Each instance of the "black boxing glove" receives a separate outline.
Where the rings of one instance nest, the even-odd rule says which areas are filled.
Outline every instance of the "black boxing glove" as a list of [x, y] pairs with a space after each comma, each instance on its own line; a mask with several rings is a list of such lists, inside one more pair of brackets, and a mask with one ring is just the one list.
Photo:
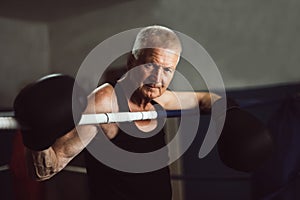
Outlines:
[[[254, 116], [248, 112], [241, 109], [237, 103], [233, 100], [228, 98], [227, 101], [226, 117], [225, 120], [221, 135], [218, 141], [218, 150], [220, 158], [224, 164], [231, 168], [235, 169], [239, 171], [248, 172], [252, 172], [260, 166], [269, 158], [272, 153], [274, 149], [274, 144], [271, 135], [268, 130], [262, 122]], [[218, 106], [226, 99], [220, 99], [216, 101], [214, 106]], [[217, 123], [218, 123], [218, 119], [215, 119]]]
[[[57, 138], [62, 136], [73, 129], [80, 120], [81, 116], [87, 105], [87, 95], [83, 89], [75, 82], [75, 79], [69, 76], [60, 74], [55, 74], [44, 77], [22, 89], [15, 99], [14, 104], [15, 117], [20, 125], [23, 138], [24, 145], [30, 149], [38, 151], [46, 149], [50, 147], [54, 143]], [[73, 87], [74, 85], [74, 97], [72, 99]], [[74, 105], [74, 114], [72, 110], [72, 102]]]

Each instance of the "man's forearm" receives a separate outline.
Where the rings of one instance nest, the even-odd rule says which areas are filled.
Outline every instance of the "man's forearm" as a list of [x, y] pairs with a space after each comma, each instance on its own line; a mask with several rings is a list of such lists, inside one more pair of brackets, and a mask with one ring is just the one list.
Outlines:
[[50, 178], [58, 172], [57, 167], [57, 158], [55, 153], [51, 146], [49, 148], [42, 151], [34, 151], [26, 148], [27, 166], [30, 176], [32, 176], [35, 180], [39, 181], [42, 181]]
[[61, 137], [57, 139], [53, 145], [47, 149], [40, 151], [27, 150], [27, 156], [29, 172], [31, 173], [36, 180], [41, 181], [45, 180], [50, 178], [60, 171], [77, 155], [84, 149], [89, 142], [93, 139], [97, 132], [97, 126], [85, 126], [83, 127], [78, 127], [79, 135], [76, 129], [73, 130]]

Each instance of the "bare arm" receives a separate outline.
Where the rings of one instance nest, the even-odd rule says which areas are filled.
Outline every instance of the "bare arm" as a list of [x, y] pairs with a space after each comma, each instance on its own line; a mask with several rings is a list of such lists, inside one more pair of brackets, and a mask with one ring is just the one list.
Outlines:
[[182, 109], [192, 109], [198, 107], [202, 110], [204, 111], [208, 111], [211, 109], [211, 105], [217, 100], [222, 97], [214, 93], [204, 92], [180, 92], [166, 91], [164, 95], [161, 96], [156, 99], [160, 104], [164, 106], [165, 109], [173, 110]]
[[84, 138], [79, 136], [75, 128], [68, 133], [61, 137], [57, 139], [55, 143], [50, 147], [42, 151], [33, 151], [28, 149], [27, 154], [29, 161], [30, 172], [34, 177], [36, 179], [42, 181], [50, 178], [57, 173], [63, 169], [75, 156], [79, 154], [96, 134], [97, 132], [97, 126], [84, 126], [80, 127], [77, 127], [77, 129], [82, 129], [85, 133]]
[[[86, 125], [82, 126], [78, 126], [72, 130], [56, 140], [56, 142], [50, 147], [42, 151], [34, 151], [27, 148], [27, 154], [28, 166], [30, 174], [37, 180], [42, 181], [50, 178], [56, 174], [60, 171], [77, 155], [88, 145], [90, 141], [94, 138], [98, 131], [98, 126], [94, 125]], [[89, 100], [88, 105], [84, 113], [89, 113], [102, 112], [101, 108], [108, 107], [102, 104], [109, 102], [107, 101], [101, 101], [101, 99], [105, 99], [105, 95], [110, 95], [108, 99], [111, 98], [111, 93], [103, 93], [99, 87], [94, 93], [89, 96]], [[98, 95], [98, 99], [94, 97]]]

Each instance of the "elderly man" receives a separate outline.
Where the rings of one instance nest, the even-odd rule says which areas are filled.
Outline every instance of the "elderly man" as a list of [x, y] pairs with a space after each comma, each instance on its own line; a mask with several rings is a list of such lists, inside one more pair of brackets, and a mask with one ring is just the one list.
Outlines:
[[[88, 98], [88, 103], [84, 113], [92, 113], [129, 112], [159, 110], [161, 109], [168, 110], [200, 108], [202, 110], [209, 111], [212, 104], [220, 98], [218, 95], [205, 92], [179, 92], [167, 90], [175, 71], [180, 58], [181, 49], [181, 44], [176, 34], [171, 30], [165, 27], [159, 26], [149, 26], [141, 30], [137, 36], [130, 56], [127, 63], [127, 72], [117, 83], [115, 87], [107, 83], [100, 86], [91, 93]], [[85, 125], [79, 126], [54, 139], [55, 142], [46, 148], [35, 148], [32, 144], [37, 142], [29, 143], [30, 133], [23, 136], [28, 138], [24, 140], [27, 144], [29, 156], [33, 164], [32, 171], [37, 180], [45, 180], [50, 178], [61, 170], [79, 153], [90, 143], [97, 134], [105, 134], [113, 144], [127, 151], [138, 153], [145, 153], [154, 151], [161, 148], [166, 145], [164, 138], [163, 125], [160, 120], [139, 120], [141, 121], [128, 122], [124, 123], [130, 128], [123, 129], [120, 124], [114, 123], [95, 125]], [[88, 176], [89, 178], [92, 199], [127, 200], [155, 199], [166, 200], [171, 200], [172, 198], [169, 169], [166, 167], [153, 171], [142, 173], [132, 173], [119, 171], [111, 168], [101, 163], [88, 152], [86, 154]], [[225, 147], [233, 145], [225, 143]], [[103, 130], [99, 133], [99, 127]], [[165, 157], [168, 157], [166, 150]], [[268, 137], [263, 141], [268, 141]], [[134, 135], [130, 134], [134, 131]], [[246, 118], [252, 120], [252, 118]]]
[[[181, 48], [181, 44], [176, 34], [171, 30], [165, 27], [159, 26], [150, 26], [141, 30], [137, 36], [133, 48], [132, 53], [128, 59], [127, 67], [128, 71], [118, 82], [116, 88], [109, 84], [103, 84], [89, 95], [89, 100], [85, 113], [91, 113], [95, 111], [98, 113], [103, 113], [127, 111], [131, 112], [140, 111], [148, 111], [158, 109], [184, 109], [193, 108], [198, 106], [202, 109], [210, 109], [211, 102], [219, 98], [217, 95], [205, 93], [179, 92], [172, 92], [167, 89], [172, 79], [180, 58]], [[168, 200], [172, 198], [169, 170], [167, 167], [152, 172], [142, 173], [133, 173], [121, 172], [110, 168], [102, 164], [87, 152], [87, 166], [91, 190], [92, 199], [108, 199], [112, 200], [129, 199], [159, 199]], [[65, 167], [76, 155], [82, 151], [95, 136], [98, 132], [98, 128], [95, 124], [76, 127], [86, 134], [79, 136], [76, 129], [73, 130], [58, 138], [52, 146], [42, 151], [31, 151], [34, 167], [35, 176], [39, 180], [44, 180], [51, 177]], [[101, 124], [102, 131], [113, 143], [126, 150], [133, 152], [150, 152], [159, 149], [165, 145], [163, 130], [158, 130], [158, 133], [151, 137], [147, 138], [139, 138], [131, 136], [119, 128], [117, 123], [112, 123], [108, 124]], [[132, 131], [136, 131], [140, 134], [148, 134], [158, 128], [162, 128], [159, 124], [159, 120], [144, 120], [142, 121], [129, 122], [133, 125]]]

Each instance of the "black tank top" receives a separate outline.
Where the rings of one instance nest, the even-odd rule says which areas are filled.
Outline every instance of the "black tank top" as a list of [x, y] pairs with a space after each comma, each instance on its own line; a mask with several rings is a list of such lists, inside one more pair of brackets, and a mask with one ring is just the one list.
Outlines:
[[[96, 200], [165, 200], [172, 200], [172, 192], [171, 188], [169, 168], [167, 167], [152, 172], [142, 173], [132, 173], [122, 172], [111, 168], [101, 163], [86, 150], [86, 161], [89, 183], [91, 194], [91, 199]], [[111, 141], [120, 148], [122, 148], [131, 152], [141, 153], [150, 152], [160, 149], [166, 145], [164, 137], [165, 135], [162, 128], [163, 126], [163, 120], [158, 120], [158, 124], [156, 128], [148, 133], [141, 132], [136, 126], [134, 122], [128, 122], [118, 124], [123, 128], [119, 128], [117, 136], [113, 139]], [[115, 90], [117, 95], [117, 99], [120, 112], [128, 112], [129, 110], [127, 101], [121, 88], [117, 87]], [[159, 129], [160, 131], [151, 137], [143, 138], [135, 137], [124, 132], [123, 130], [129, 130], [127, 129], [134, 130], [135, 134], [154, 134]], [[152, 103], [156, 109], [162, 109], [160, 105], [153, 101], [150, 103]], [[168, 153], [166, 150], [166, 158]], [[95, 142], [94, 139], [91, 143]]]

